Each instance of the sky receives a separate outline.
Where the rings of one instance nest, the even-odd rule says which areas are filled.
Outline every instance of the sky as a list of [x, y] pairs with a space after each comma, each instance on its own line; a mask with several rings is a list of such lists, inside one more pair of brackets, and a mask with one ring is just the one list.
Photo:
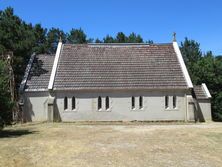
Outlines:
[[73, 28], [79, 28], [81, 27], [90, 38], [99, 38], [101, 39], [108, 34], [113, 36], [118, 32], [123, 32], [128, 35], [132, 32], [139, 34], [146, 40], [152, 40], [156, 43], [167, 43], [172, 42], [172, 36], [173, 32], [177, 32], [177, 40], [179, 44], [186, 37], [193, 39], [200, 43], [201, 48], [204, 53], [210, 50], [216, 55], [222, 55], [222, 0], [78, 0], [24, 0], [0, 0], [0, 10], [4, 10], [6, 7], [10, 6], [14, 8], [14, 12], [25, 21], [34, 24], [39, 23], [44, 27], [49, 28], [54, 27], [62, 29], [66, 32], [68, 32]]

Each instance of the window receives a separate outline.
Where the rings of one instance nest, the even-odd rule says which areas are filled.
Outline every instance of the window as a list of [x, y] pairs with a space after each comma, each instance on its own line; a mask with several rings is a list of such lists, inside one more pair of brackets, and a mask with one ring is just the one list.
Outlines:
[[64, 99], [64, 110], [67, 110], [68, 108], [68, 98], [66, 96]]
[[169, 108], [169, 96], [165, 96], [165, 109]]
[[109, 97], [107, 95], [106, 100], [106, 110], [110, 109], [109, 108]]
[[139, 108], [142, 109], [143, 107], [143, 97], [141, 95], [139, 98]]
[[175, 109], [177, 107], [176, 100], [176, 96], [173, 96], [173, 108]]
[[99, 111], [102, 107], [102, 100], [100, 96], [98, 98], [98, 109]]
[[131, 101], [132, 107], [132, 109], [135, 109], [135, 97], [133, 96], [131, 100], [133, 101]]
[[76, 108], [76, 101], [75, 97], [72, 97], [72, 110], [75, 110]]

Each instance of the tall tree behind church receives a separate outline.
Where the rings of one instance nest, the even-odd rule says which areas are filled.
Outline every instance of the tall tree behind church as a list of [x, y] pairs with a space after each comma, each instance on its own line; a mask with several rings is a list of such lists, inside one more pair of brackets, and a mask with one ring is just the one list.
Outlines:
[[73, 44], [82, 44], [87, 43], [87, 37], [84, 31], [80, 28], [81, 29], [72, 29], [67, 36], [67, 42]]
[[13, 65], [13, 70], [15, 74], [15, 80], [17, 84], [17, 88], [22, 78], [23, 77], [26, 66], [31, 54], [34, 52], [41, 53], [45, 53], [46, 49], [45, 45], [46, 41], [45, 39], [46, 29], [42, 28], [40, 24], [38, 24], [34, 26], [31, 25], [33, 24], [27, 24], [21, 19], [18, 16], [14, 15], [13, 9], [9, 7], [3, 11], [0, 11], [0, 54], [4, 54], [8, 51], [12, 51], [14, 55], [13, 60], [14, 64]]
[[58, 28], [51, 28], [48, 32], [46, 36], [47, 43], [46, 41], [47, 52], [51, 54], [55, 53], [57, 48], [58, 43], [61, 37], [63, 43], [66, 43], [67, 38], [66, 35], [63, 30], [61, 30]]

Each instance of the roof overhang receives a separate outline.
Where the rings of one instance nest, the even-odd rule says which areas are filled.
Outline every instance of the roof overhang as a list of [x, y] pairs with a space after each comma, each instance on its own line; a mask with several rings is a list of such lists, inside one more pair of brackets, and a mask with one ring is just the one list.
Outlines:
[[169, 88], [164, 87], [160, 88], [115, 88], [109, 87], [111, 88], [105, 87], [107, 88], [103, 88], [99, 87], [101, 88], [54, 88], [53, 91], [169, 91], [171, 90], [176, 91], [174, 90], [183, 91], [187, 91], [191, 90], [188, 88], [184, 88], [180, 87], [171, 88], [167, 87]]

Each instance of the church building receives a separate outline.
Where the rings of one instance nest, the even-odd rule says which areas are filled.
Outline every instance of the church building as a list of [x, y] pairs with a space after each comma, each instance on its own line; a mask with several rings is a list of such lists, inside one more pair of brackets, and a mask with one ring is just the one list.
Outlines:
[[40, 121], [60, 121], [64, 122], [83, 121], [198, 121], [206, 121], [211, 120], [210, 94], [205, 84], [198, 86], [193, 86], [192, 82], [186, 67], [177, 42], [158, 44], [130, 43], [118, 44], [113, 43], [105, 44], [64, 44], [60, 41], [55, 55], [40, 54], [38, 55], [32, 55], [26, 69], [25, 75], [20, 87], [20, 91], [22, 114], [24, 122]]

